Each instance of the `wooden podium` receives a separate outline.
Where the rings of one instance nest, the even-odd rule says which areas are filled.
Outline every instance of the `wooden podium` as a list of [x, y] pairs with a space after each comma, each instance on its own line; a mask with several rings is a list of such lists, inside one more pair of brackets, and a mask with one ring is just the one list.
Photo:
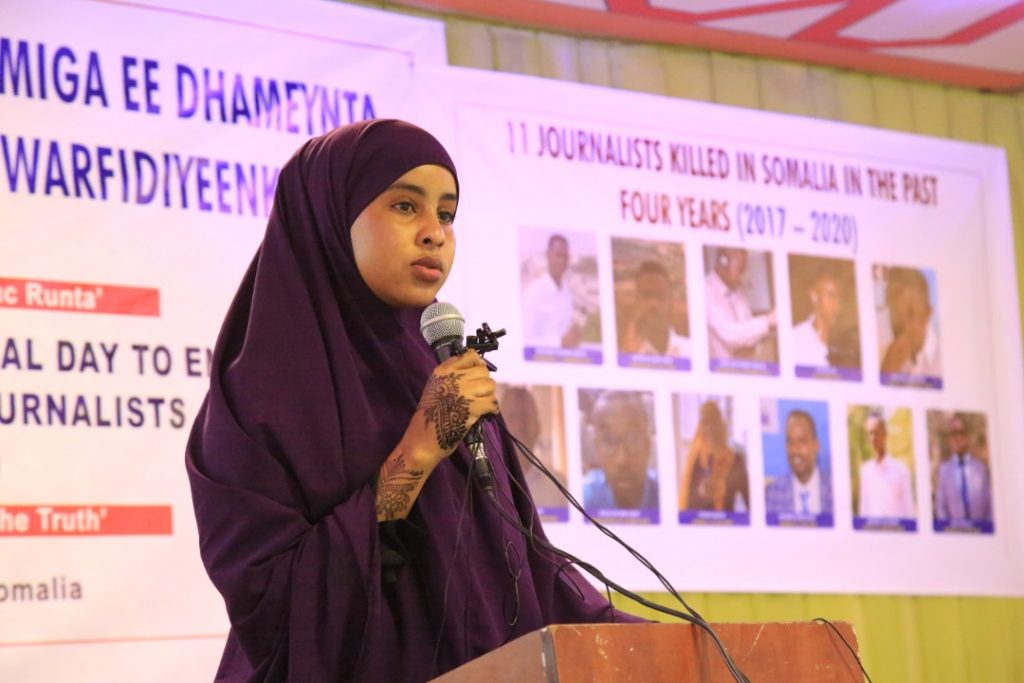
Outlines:
[[[690, 624], [651, 624], [612, 624], [552, 625], [525, 635], [434, 680], [439, 683], [490, 682], [527, 683], [670, 682], [730, 683], [734, 681], [709, 634]], [[863, 682], [863, 675], [854, 657], [836, 633], [823, 623], [712, 624], [714, 629], [740, 669], [755, 683], [796, 683]], [[835, 625], [855, 650], [857, 641], [849, 623], [839, 622]]]

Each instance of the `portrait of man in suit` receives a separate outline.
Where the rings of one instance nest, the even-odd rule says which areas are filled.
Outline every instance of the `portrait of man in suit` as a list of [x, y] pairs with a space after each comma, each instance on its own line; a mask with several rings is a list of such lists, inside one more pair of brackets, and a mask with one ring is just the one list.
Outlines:
[[809, 412], [799, 409], [792, 409], [785, 419], [785, 446], [789, 469], [785, 474], [772, 478], [766, 488], [766, 509], [769, 514], [832, 515], [833, 510], [832, 490], [830, 474], [819, 466], [820, 444], [814, 419]]
[[939, 465], [936, 477], [934, 514], [935, 520], [949, 522], [990, 522], [992, 517], [991, 482], [987, 460], [978, 456], [967, 415], [955, 412], [949, 419], [946, 426], [945, 435], [949, 456]]

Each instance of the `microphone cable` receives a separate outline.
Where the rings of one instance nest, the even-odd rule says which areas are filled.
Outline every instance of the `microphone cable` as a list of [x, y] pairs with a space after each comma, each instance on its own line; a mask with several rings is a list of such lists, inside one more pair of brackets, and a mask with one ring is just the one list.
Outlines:
[[549, 479], [553, 482], [568, 502], [599, 530], [605, 535], [621, 546], [654, 575], [668, 592], [676, 598], [689, 614], [699, 620], [704, 621], [703, 617], [691, 606], [685, 600], [664, 575], [645, 557], [624, 541], [606, 526], [589, 514], [574, 496], [547, 468], [541, 460], [524, 444], [507, 430], [507, 426], [502, 423], [502, 430], [512, 441], [518, 450], [532, 465], [536, 467]]
[[851, 654], [858, 665], [861, 671], [864, 675], [868, 683], [874, 683], [866, 670], [859, 655], [853, 647], [847, 640], [844, 635], [840, 632], [833, 622], [823, 617], [815, 617], [810, 621], [819, 622], [827, 626], [840, 638], [847, 649]]
[[[532, 529], [525, 527], [519, 519], [508, 514], [493, 496], [485, 496], [503, 519], [525, 536], [532, 546], [538, 545], [552, 553], [569, 561], [593, 576], [601, 583], [613, 589], [628, 598], [650, 609], [679, 618], [704, 630], [712, 639], [725, 665], [737, 683], [749, 683], [749, 679], [738, 667], [714, 630], [682, 597], [671, 584], [653, 565], [650, 561], [589, 514], [578, 501], [531, 451], [509, 431], [503, 420], [495, 420], [503, 434], [510, 438], [517, 448], [532, 465], [537, 467], [555, 484], [570, 504], [606, 535], [620, 545], [652, 572], [662, 585], [681, 603], [688, 614], [653, 602], [625, 588], [607, 577], [599, 569], [570, 553], [552, 544], [545, 538], [535, 535]], [[528, 493], [515, 478], [510, 476], [509, 480], [532, 500]]]
[[600, 582], [628, 598], [650, 609], [679, 618], [700, 628], [709, 634], [720, 654], [724, 663], [737, 683], [750, 683], [749, 679], [745, 676], [732, 659], [719, 637], [707, 622], [691, 615], [653, 602], [627, 589], [609, 578], [594, 566], [569, 552], [555, 546], [545, 539], [534, 535], [531, 530], [522, 525], [520, 520], [508, 514], [496, 499], [488, 497], [493, 507], [503, 519], [530, 540], [531, 545], [539, 546], [579, 567], [596, 578]]
[[[547, 468], [542, 461], [509, 431], [502, 421], [502, 429], [531, 464], [539, 468], [542, 473], [555, 484], [569, 502], [603, 533], [622, 546], [656, 576], [662, 584], [687, 610], [697, 620], [687, 620], [707, 630], [711, 628], [703, 617], [693, 609], [662, 574], [644, 557], [601, 523], [595, 519], [580, 505], [578, 501]], [[863, 663], [862, 659], [845, 637], [831, 621], [823, 617], [815, 617], [811, 621], [822, 623], [831, 629], [840, 639], [855, 661], [869, 683], [873, 682]], [[717, 635], [711, 632], [724, 657], [728, 657], [724, 650], [724, 646], [717, 639]], [[509, 478], [520, 490], [524, 489], [515, 479]], [[628, 597], [633, 597], [626, 593], [622, 593]], [[646, 607], [651, 605], [642, 602]], [[674, 611], [667, 613], [675, 615]]]
[[470, 518], [473, 518], [471, 495], [471, 484], [473, 480], [473, 469], [471, 464], [467, 469], [466, 476], [466, 485], [463, 492], [463, 498], [456, 524], [456, 536], [451, 561], [446, 572], [441, 608], [441, 622], [438, 627], [438, 631], [431, 668], [431, 677], [436, 676], [440, 648], [447, 620], [448, 593], [453, 571], [457, 563], [461, 544], [465, 517], [467, 510], [470, 510]]

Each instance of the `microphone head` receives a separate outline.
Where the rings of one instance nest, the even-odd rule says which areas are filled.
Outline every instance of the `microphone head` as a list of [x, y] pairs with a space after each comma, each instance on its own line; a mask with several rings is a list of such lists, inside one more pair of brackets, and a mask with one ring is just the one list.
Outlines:
[[434, 302], [425, 309], [421, 315], [420, 328], [421, 333], [428, 344], [435, 348], [440, 344], [447, 344], [456, 339], [461, 344], [464, 337], [465, 321], [455, 305], [445, 302]]

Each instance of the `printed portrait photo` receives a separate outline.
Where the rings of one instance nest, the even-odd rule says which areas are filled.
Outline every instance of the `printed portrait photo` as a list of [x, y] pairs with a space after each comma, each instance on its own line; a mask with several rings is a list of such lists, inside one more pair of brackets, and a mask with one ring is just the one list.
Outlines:
[[711, 372], [732, 372], [769, 375], [779, 375], [779, 364], [776, 310], [772, 261], [770, 252], [722, 246], [704, 246], [705, 291], [710, 365]]
[[967, 532], [994, 533], [991, 455], [985, 414], [972, 412], [930, 410], [926, 415], [929, 439], [929, 461], [931, 472], [934, 531], [939, 532]]
[[914, 454], [912, 430], [912, 414], [909, 407], [885, 408], [878, 406], [856, 405], [848, 408], [847, 419], [854, 528], [860, 530], [916, 531], [917, 525], [914, 483]]
[[679, 522], [686, 524], [748, 525], [750, 516], [750, 496], [747, 457], [746, 433], [739, 427], [735, 397], [730, 396], [681, 394], [673, 394], [673, 406], [677, 467], [679, 475], [678, 490]]
[[936, 277], [931, 269], [880, 265], [876, 264], [872, 270], [874, 281], [876, 315], [879, 334], [880, 382], [886, 385], [911, 386], [942, 389], [942, 367], [938, 313]]
[[653, 392], [594, 389], [579, 389], [579, 402], [583, 472], [583, 503], [588, 512], [600, 521], [642, 523], [658, 523], [660, 517]]
[[685, 370], [690, 369], [691, 349], [683, 244], [623, 238], [612, 238], [612, 265], [619, 366], [627, 367], [646, 367]]
[[862, 374], [859, 322], [854, 263], [848, 260], [789, 254], [790, 295], [793, 326], [791, 335], [794, 369], [797, 377], [861, 381]]
[[833, 527], [834, 513], [828, 403], [822, 401], [775, 399], [761, 400], [762, 449], [764, 462], [766, 523], [770, 526], [798, 526]]
[[601, 315], [596, 239], [594, 235], [523, 227], [519, 232], [522, 335], [525, 360], [600, 364], [602, 360]]
[[[500, 415], [509, 431], [557, 480], [563, 487], [567, 487], [563, 391], [562, 386], [499, 384], [497, 395], [500, 407]], [[556, 484], [521, 451], [518, 457], [534, 504], [543, 521], [568, 521], [568, 503]]]

